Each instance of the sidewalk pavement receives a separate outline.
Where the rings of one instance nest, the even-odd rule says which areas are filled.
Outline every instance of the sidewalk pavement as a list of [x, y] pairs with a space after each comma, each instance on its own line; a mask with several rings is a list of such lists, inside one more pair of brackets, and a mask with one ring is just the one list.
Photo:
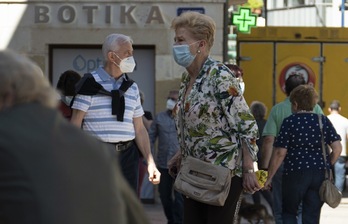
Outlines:
[[[344, 224], [348, 223], [348, 190], [343, 191], [343, 197], [341, 203], [338, 207], [334, 209], [325, 204], [323, 206], [321, 212], [320, 224]], [[145, 211], [149, 218], [152, 224], [166, 224], [167, 222], [166, 218], [163, 211], [162, 206], [159, 199], [157, 197], [154, 204], [143, 204]], [[241, 224], [248, 224], [248, 222], [242, 220]], [[264, 202], [266, 201], [262, 201], [262, 203]]]

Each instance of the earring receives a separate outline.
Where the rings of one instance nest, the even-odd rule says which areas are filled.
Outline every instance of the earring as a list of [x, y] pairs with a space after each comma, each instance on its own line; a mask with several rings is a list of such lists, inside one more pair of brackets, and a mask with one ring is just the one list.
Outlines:
[[198, 49], [197, 53], [201, 53], [200, 49], [199, 51]]

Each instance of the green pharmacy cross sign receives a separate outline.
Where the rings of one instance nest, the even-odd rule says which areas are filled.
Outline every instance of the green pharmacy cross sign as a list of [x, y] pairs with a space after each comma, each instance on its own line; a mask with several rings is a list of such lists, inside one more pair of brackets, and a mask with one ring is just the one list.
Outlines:
[[240, 7], [238, 13], [234, 13], [232, 17], [232, 24], [236, 26], [238, 31], [244, 33], [250, 33], [251, 27], [256, 27], [257, 16], [256, 15], [251, 13], [251, 8]]

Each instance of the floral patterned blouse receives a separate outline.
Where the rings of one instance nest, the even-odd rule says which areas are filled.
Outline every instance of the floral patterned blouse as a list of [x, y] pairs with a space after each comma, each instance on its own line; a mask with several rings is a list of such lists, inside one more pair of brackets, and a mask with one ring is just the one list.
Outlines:
[[[254, 161], [258, 150], [256, 143], [258, 136], [258, 130], [256, 122], [250, 111], [248, 106], [244, 98], [241, 94], [241, 90], [237, 78], [223, 63], [216, 61], [209, 57], [204, 64], [192, 87], [191, 91], [184, 100], [186, 90], [190, 77], [186, 71], [182, 77], [178, 102], [173, 111], [175, 117], [179, 139], [183, 156], [191, 155], [202, 160], [227, 167], [232, 170], [236, 170], [236, 175], [241, 176], [241, 164], [237, 164], [237, 159], [241, 152], [240, 142], [244, 139], [247, 144]], [[183, 123], [183, 128], [180, 127]]]

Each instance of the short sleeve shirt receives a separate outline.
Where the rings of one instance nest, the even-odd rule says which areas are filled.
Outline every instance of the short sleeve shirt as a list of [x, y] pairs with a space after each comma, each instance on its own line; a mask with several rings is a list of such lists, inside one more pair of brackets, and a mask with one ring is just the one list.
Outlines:
[[[297, 113], [290, 116], [284, 120], [274, 146], [287, 149], [287, 153], [284, 162], [284, 169], [283, 173], [286, 175], [290, 172], [308, 169], [325, 169], [322, 151], [321, 134], [318, 115], [314, 113]], [[330, 121], [327, 117], [322, 115], [324, 140], [326, 144], [330, 144], [335, 141], [340, 140], [340, 137]], [[329, 161], [328, 157], [326, 161]], [[326, 164], [327, 167], [330, 164]]]
[[331, 114], [327, 116], [330, 120], [335, 128], [337, 132], [341, 137], [341, 141], [342, 149], [341, 156], [347, 156], [346, 150], [348, 131], [348, 119], [339, 114]]
[[[287, 97], [284, 101], [279, 103], [272, 107], [268, 118], [265, 126], [262, 133], [262, 136], [272, 136], [276, 137], [278, 134], [280, 130], [281, 125], [284, 119], [292, 114], [291, 107], [291, 103], [289, 99], [289, 97]], [[316, 105], [313, 110], [313, 112], [319, 114], [323, 114], [322, 110], [319, 105]]]
[[[91, 96], [83, 95], [76, 95], [72, 108], [86, 112], [82, 126], [83, 130], [103, 141], [106, 142], [114, 143], [122, 141], [128, 141], [135, 138], [135, 131], [132, 118], [141, 117], [144, 113], [140, 100], [139, 90], [137, 84], [135, 82], [125, 93], [125, 105], [124, 120], [123, 122], [117, 121], [116, 115], [112, 115], [112, 109], [111, 105], [112, 97], [100, 94]], [[101, 67], [92, 73], [94, 79], [104, 87], [108, 91], [114, 90], [120, 87], [125, 76], [124, 75], [117, 80], [113, 78]]]

